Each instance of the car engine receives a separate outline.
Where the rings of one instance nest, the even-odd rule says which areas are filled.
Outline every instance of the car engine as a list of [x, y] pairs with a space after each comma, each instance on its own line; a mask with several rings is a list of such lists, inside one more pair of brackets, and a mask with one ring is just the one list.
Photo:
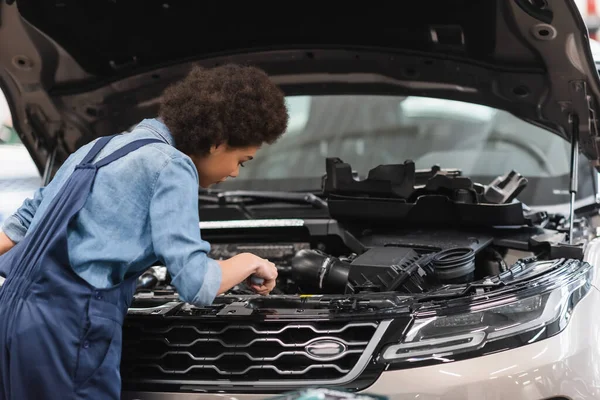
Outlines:
[[[213, 244], [210, 256], [215, 259], [225, 259], [244, 252], [250, 252], [276, 263], [279, 273], [277, 285], [272, 295], [335, 294], [355, 294], [369, 292], [395, 292], [407, 294], [425, 293], [445, 285], [464, 284], [494, 276], [502, 276], [510, 273], [511, 267], [524, 261], [544, 260], [548, 253], [543, 246], [535, 251], [526, 251], [505, 247], [506, 243], [500, 238], [482, 234], [477, 235], [456, 231], [422, 231], [407, 232], [403, 235], [377, 235], [360, 239], [369, 246], [360, 254], [349, 251], [339, 255], [333, 255], [324, 250], [311, 247], [311, 242], [297, 243], [267, 243]], [[175, 293], [165, 267], [156, 266], [144, 273], [138, 280], [138, 294], [171, 295]], [[254, 292], [243, 282], [229, 291], [226, 295], [250, 295]], [[516, 244], [515, 237], [504, 241]]]
[[[582, 257], [582, 246], [568, 244], [568, 230], [563, 216], [537, 212], [526, 212], [526, 208], [515, 199], [527, 184], [527, 180], [514, 170], [486, 185], [476, 184], [456, 170], [444, 170], [436, 166], [429, 170], [415, 170], [414, 162], [373, 168], [366, 180], [358, 181], [353, 178], [351, 166], [336, 158], [327, 159], [327, 172], [323, 180], [323, 191], [328, 197], [328, 211], [332, 218], [320, 225], [288, 227], [284, 229], [265, 226], [261, 229], [225, 228], [203, 231], [203, 235], [211, 244], [210, 258], [220, 260], [248, 251], [276, 264], [280, 276], [272, 295], [307, 295], [324, 294], [353, 295], [361, 293], [394, 292], [409, 294], [428, 293], [449, 285], [466, 285], [483, 279], [505, 277], [513, 273], [512, 267], [538, 260]], [[164, 267], [154, 267], [139, 279], [138, 293], [175, 294]], [[585, 218], [576, 221], [577, 235], [584, 241], [589, 233]], [[246, 284], [240, 284], [225, 295], [249, 295], [254, 294]]]

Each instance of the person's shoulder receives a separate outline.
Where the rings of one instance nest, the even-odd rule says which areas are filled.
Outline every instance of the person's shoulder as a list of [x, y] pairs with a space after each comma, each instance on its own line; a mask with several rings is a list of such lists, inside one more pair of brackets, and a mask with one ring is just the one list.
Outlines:
[[154, 152], [162, 153], [163, 155], [172, 159], [182, 159], [187, 161], [189, 157], [177, 149], [172, 142], [172, 138], [168, 132], [164, 131], [166, 128], [161, 122], [155, 119], [145, 119], [137, 125], [128, 133], [122, 135], [127, 137], [127, 141], [133, 141], [141, 139], [157, 139], [159, 142], [146, 145], [144, 147]]
[[130, 132], [123, 135], [127, 137], [127, 142], [132, 142], [137, 140], [153, 138], [160, 140], [159, 142], [148, 144], [139, 150], [139, 157], [145, 159], [151, 164], [150, 168], [159, 171], [159, 172], [166, 169], [173, 173], [177, 171], [191, 176], [197, 179], [197, 172], [193, 163], [190, 157], [176, 148], [165, 140], [160, 134], [154, 130], [143, 125], [139, 125]]
[[113, 139], [110, 147], [107, 153], [134, 142], [138, 140], [151, 139], [158, 139], [158, 142], [146, 144], [131, 153], [132, 157], [129, 157], [130, 160], [136, 162], [143, 160], [151, 161], [152, 164], [162, 164], [174, 159], [186, 157], [185, 155], [169, 144], [156, 137], [150, 132], [141, 129], [137, 129], [118, 136]]

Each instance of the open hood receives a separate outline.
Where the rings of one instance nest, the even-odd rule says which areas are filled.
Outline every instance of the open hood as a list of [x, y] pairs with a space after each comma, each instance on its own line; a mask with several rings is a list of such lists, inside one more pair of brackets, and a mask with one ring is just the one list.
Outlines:
[[11, 107], [15, 126], [41, 172], [50, 164], [56, 169], [69, 153], [98, 136], [120, 132], [157, 112], [158, 96], [167, 85], [185, 75], [193, 62], [207, 66], [228, 62], [253, 64], [265, 69], [288, 94], [357, 93], [421, 95], [473, 102], [507, 110], [530, 122], [540, 125], [569, 140], [576, 136], [582, 151], [598, 167], [599, 157], [596, 115], [600, 101], [600, 86], [584, 23], [573, 0], [446, 0], [363, 5], [313, 9], [294, 3], [264, 6], [261, 10], [255, 3], [228, 4], [167, 0], [77, 2], [72, 0], [11, 0], [0, 3], [0, 82]]

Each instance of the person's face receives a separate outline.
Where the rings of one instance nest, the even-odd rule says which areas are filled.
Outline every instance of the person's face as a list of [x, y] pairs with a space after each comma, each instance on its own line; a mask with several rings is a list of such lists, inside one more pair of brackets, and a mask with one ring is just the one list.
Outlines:
[[224, 181], [229, 177], [237, 177], [239, 173], [239, 169], [246, 162], [252, 160], [259, 147], [255, 146], [240, 148], [232, 148], [226, 145], [221, 145], [217, 146], [213, 146], [208, 154], [200, 157], [196, 156], [190, 156], [198, 171], [199, 177], [199, 183], [201, 187], [206, 188], [210, 186]]

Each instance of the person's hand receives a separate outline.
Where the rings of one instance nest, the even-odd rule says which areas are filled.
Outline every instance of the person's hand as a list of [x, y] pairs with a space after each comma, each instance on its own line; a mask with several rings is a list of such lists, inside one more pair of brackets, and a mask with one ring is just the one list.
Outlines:
[[[267, 260], [250, 253], [242, 253], [223, 261], [218, 261], [221, 267], [222, 273], [222, 279], [221, 286], [218, 293], [224, 293], [229, 290], [234, 286], [245, 281], [252, 290], [261, 295], [266, 295], [270, 293], [276, 285], [277, 269], [275, 265]], [[262, 284], [257, 284], [251, 281], [252, 276], [263, 279]]]
[[[278, 273], [276, 266], [269, 261], [248, 253], [248, 255], [253, 257], [252, 261], [256, 268], [255, 272], [245, 281], [252, 290], [261, 295], [267, 295], [273, 290], [276, 284], [276, 280]], [[261, 278], [264, 282], [261, 284], [257, 284], [251, 280], [253, 276], [257, 278]]]

